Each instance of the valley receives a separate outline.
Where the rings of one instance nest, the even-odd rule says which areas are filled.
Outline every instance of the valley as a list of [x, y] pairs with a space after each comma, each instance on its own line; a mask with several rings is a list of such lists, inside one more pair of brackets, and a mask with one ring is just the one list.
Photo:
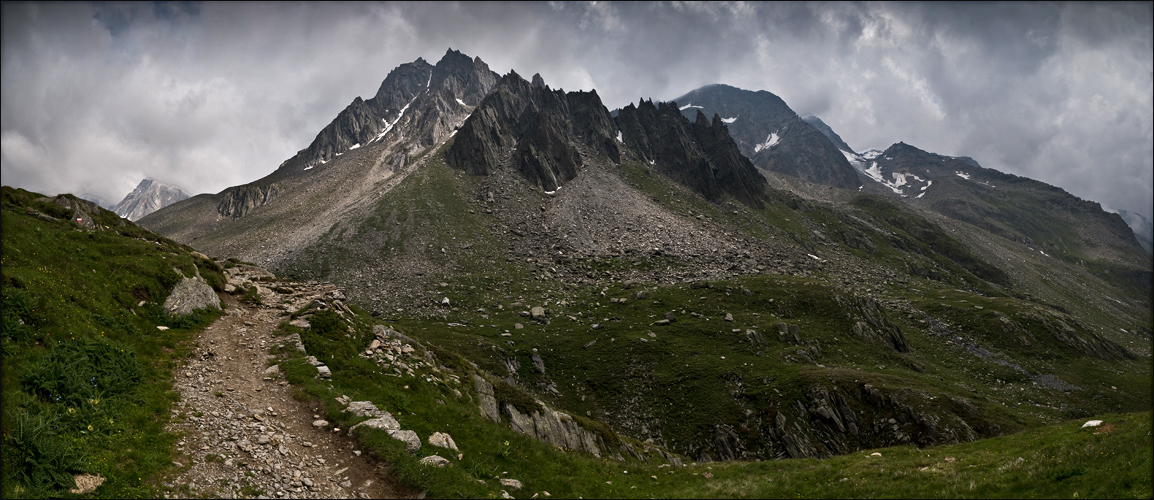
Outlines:
[[[119, 478], [97, 495], [369, 497], [865, 496], [1149, 496], [1154, 307], [1151, 260], [1122, 218], [1060, 189], [899, 143], [883, 151], [855, 153], [816, 117], [800, 118], [775, 95], [713, 84], [666, 103], [646, 100], [610, 112], [592, 92], [552, 90], [540, 76], [496, 75], [481, 59], [450, 50], [433, 66], [421, 58], [392, 70], [372, 99], [357, 98], [306, 147], [261, 180], [173, 203], [132, 223], [66, 194], [53, 198], [4, 187], [5, 420], [72, 414], [26, 374], [55, 351], [45, 332], [64, 338], [74, 321], [91, 337], [111, 328], [154, 366], [149, 435], [162, 455], [135, 487], [125, 486], [126, 469], [62, 462], [51, 479], [7, 496], [58, 493], [70, 473], [84, 469]], [[110, 264], [91, 269], [110, 298], [94, 306], [55, 305], [67, 322], [13, 306], [65, 293], [34, 280], [83, 273], [102, 254], [93, 241], [141, 258], [142, 286]], [[187, 316], [158, 309], [181, 280], [196, 281], [224, 299]], [[1092, 417], [1109, 423], [1099, 431], [1077, 427]], [[42, 261], [36, 245], [54, 248], [53, 260]], [[174, 336], [156, 348], [153, 330]], [[75, 444], [89, 436], [57, 429]]]

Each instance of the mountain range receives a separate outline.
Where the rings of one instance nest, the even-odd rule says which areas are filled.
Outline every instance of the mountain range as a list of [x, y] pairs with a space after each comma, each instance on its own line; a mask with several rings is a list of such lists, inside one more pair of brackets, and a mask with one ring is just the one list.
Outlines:
[[[331, 281], [346, 289], [352, 303], [554, 407], [696, 460], [819, 457], [896, 444], [934, 445], [998, 435], [1062, 418], [1150, 407], [1151, 260], [1121, 216], [1046, 184], [984, 168], [969, 158], [940, 156], [900, 142], [882, 151], [855, 152], [817, 117], [800, 117], [772, 93], [711, 84], [664, 103], [644, 100], [610, 112], [595, 92], [554, 90], [539, 76], [497, 75], [481, 60], [450, 49], [434, 66], [420, 58], [391, 70], [373, 98], [356, 98], [307, 146], [263, 179], [172, 204], [140, 219], [140, 224], [207, 254], [253, 262], [293, 279]], [[511, 419], [521, 414], [511, 399], [494, 410]]]

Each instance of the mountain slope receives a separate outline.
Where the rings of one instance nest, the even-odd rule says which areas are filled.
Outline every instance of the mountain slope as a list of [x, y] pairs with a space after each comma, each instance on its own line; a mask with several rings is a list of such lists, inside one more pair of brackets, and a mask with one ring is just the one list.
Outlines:
[[157, 210], [190, 197], [190, 195], [181, 188], [167, 185], [151, 179], [143, 179], [134, 190], [112, 208], [115, 213], [130, 220], [135, 221]]
[[[360, 210], [405, 177], [431, 148], [449, 138], [474, 108], [468, 102], [478, 102], [496, 78], [484, 62], [450, 49], [434, 67], [420, 59], [392, 70], [372, 100], [357, 100], [320, 132], [312, 144], [281, 164], [273, 173], [249, 184], [229, 188], [214, 195], [200, 195], [143, 219], [142, 224], [212, 252], [244, 256], [264, 263], [278, 261], [324, 232], [351, 211]], [[275, 248], [267, 244], [276, 240]]]

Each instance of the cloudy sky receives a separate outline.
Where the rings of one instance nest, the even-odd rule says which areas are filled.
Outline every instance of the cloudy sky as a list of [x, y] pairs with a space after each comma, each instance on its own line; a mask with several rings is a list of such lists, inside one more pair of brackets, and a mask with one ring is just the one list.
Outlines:
[[553, 88], [596, 90], [611, 109], [644, 97], [666, 101], [705, 84], [721, 83], [779, 94], [799, 115], [817, 114], [858, 151], [902, 141], [936, 153], [972, 156], [985, 166], [1053, 183], [1076, 195], [1151, 218], [1154, 154], [1154, 10], [1150, 4], [849, 4], [719, 3], [621, 4], [598, 2], [587, 4], [299, 4], [174, 3], [170, 4], [3, 4], [0, 133], [3, 183], [47, 193], [90, 193], [116, 203], [145, 176], [180, 186], [193, 193], [214, 192], [262, 177], [302, 148], [356, 96], [371, 97], [390, 69], [420, 57], [435, 63], [448, 47], [483, 59], [497, 72], [540, 73]]

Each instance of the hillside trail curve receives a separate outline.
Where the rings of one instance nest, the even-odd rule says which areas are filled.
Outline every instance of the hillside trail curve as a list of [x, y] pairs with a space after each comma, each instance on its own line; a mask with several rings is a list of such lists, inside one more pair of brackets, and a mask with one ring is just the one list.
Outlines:
[[176, 472], [163, 483], [167, 498], [207, 497], [224, 498], [410, 498], [415, 496], [395, 481], [388, 465], [361, 453], [356, 442], [343, 431], [321, 424], [320, 405], [293, 398], [292, 389], [278, 370], [268, 367], [274, 331], [289, 313], [337, 289], [331, 284], [299, 283], [277, 284], [281, 290], [292, 289], [292, 293], [283, 295], [252, 280], [272, 275], [257, 267], [238, 266], [227, 270], [230, 284], [257, 283], [263, 304], [248, 304], [222, 293], [226, 314], [204, 329], [184, 364], [175, 368], [174, 387], [181, 399], [174, 407], [169, 430], [179, 436], [177, 444]]

